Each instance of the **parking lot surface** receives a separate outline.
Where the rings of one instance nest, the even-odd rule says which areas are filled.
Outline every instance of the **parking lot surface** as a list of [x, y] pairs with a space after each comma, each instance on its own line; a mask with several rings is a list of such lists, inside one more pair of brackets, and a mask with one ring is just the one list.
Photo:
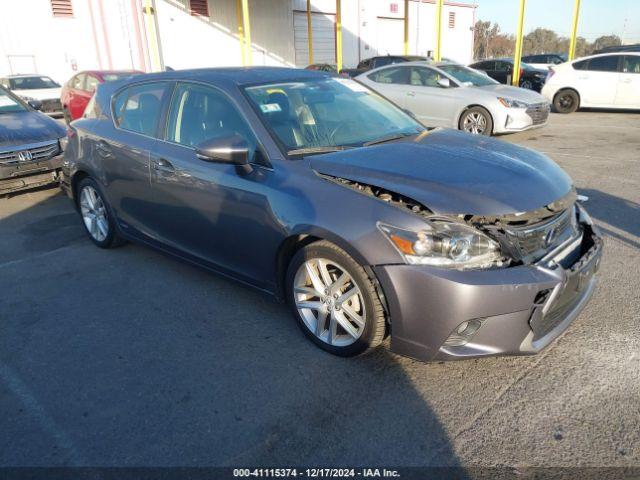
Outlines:
[[86, 237], [69, 200], [56, 189], [26, 193], [0, 202], [0, 466], [75, 465], [128, 466], [355, 465], [640, 466], [640, 115], [635, 113], [579, 112], [568, 116], [552, 115], [548, 127], [501, 138], [542, 151], [560, 164], [573, 178], [580, 193], [589, 197], [588, 209], [607, 236], [599, 286], [590, 304], [562, 337], [538, 356], [424, 364], [392, 354], [386, 349], [355, 359], [336, 358], [318, 349], [302, 335], [285, 306], [256, 291], [133, 244], [107, 251], [95, 248]]

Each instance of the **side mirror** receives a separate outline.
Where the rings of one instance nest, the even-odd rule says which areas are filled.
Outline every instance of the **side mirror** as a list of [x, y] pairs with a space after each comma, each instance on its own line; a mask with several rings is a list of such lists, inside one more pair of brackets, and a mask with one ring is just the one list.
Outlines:
[[450, 88], [451, 86], [450, 78], [442, 77], [438, 79], [437, 83], [440, 87], [445, 88]]
[[241, 168], [248, 174], [252, 169], [249, 163], [249, 146], [245, 140], [240, 136], [234, 135], [233, 136], [218, 138], [204, 141], [196, 146], [196, 156], [203, 161], [218, 163], [223, 163], [235, 165]]
[[42, 102], [39, 100], [35, 99], [31, 99], [27, 102], [33, 109], [37, 110], [41, 110], [42, 108]]

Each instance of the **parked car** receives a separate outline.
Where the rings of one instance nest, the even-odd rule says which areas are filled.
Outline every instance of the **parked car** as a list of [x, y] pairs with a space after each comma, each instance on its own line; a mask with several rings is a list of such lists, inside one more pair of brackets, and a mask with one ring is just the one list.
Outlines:
[[63, 87], [61, 92], [60, 99], [66, 123], [81, 117], [84, 112], [85, 108], [99, 84], [120, 79], [126, 77], [143, 73], [135, 70], [107, 71], [83, 71], [73, 76]]
[[62, 115], [62, 110], [60, 102], [60, 96], [61, 88], [59, 83], [46, 76], [33, 74], [35, 75], [12, 75], [0, 79], [0, 84], [22, 98], [25, 101], [37, 100], [41, 102], [41, 111], [52, 116], [58, 116]]
[[[504, 58], [502, 59], [494, 59], [482, 61], [469, 65], [471, 68], [482, 71], [500, 83], [505, 84], [509, 84], [513, 74], [513, 59]], [[525, 63], [521, 63], [519, 85], [520, 87], [540, 92], [547, 75], [547, 70], [537, 69], [532, 67]]]
[[335, 73], [337, 73], [337, 69], [335, 64], [322, 63], [318, 63], [316, 64], [312, 64], [307, 66], [306, 69], [310, 70], [314, 70]]
[[640, 43], [632, 44], [612, 46], [605, 47], [594, 52], [594, 54], [608, 53], [621, 52], [640, 52]]
[[560, 64], [566, 62], [566, 57], [559, 54], [539, 54], [523, 56], [521, 61], [534, 68], [545, 70], [551, 66]]
[[350, 77], [354, 77], [363, 73], [366, 71], [388, 65], [405, 62], [416, 61], [430, 61], [427, 57], [412, 55], [404, 56], [406, 55], [387, 55], [385, 56], [379, 56], [373, 57], [363, 60], [358, 64], [356, 69], [343, 69], [340, 71], [340, 75]]
[[412, 113], [423, 124], [430, 127], [440, 126], [460, 129], [469, 133], [487, 135], [519, 131], [546, 125], [550, 109], [549, 103], [539, 94], [533, 91], [501, 84], [487, 76], [467, 67], [452, 63], [443, 62], [431, 64], [424, 62], [409, 62], [380, 68], [359, 75], [356, 79]]
[[39, 100], [31, 100], [27, 103], [0, 85], [0, 196], [35, 187], [57, 183], [62, 161], [62, 150], [67, 140], [65, 129], [56, 121], [36, 110], [42, 106]]
[[63, 187], [75, 203], [90, 240], [100, 248], [114, 247], [127, 239], [157, 248], [287, 300], [302, 331], [318, 346], [334, 354], [352, 356], [373, 349], [390, 332], [392, 350], [421, 360], [465, 358], [501, 354], [531, 354], [541, 350], [565, 330], [591, 297], [602, 250], [602, 238], [577, 199], [571, 179], [549, 158], [533, 150], [448, 129], [428, 130], [396, 106], [358, 82], [322, 72], [296, 69], [257, 67], [164, 72], [102, 85], [84, 117], [72, 123], [65, 159]]
[[581, 107], [598, 108], [640, 109], [640, 52], [626, 52], [594, 55], [553, 67], [549, 72], [549, 76], [541, 94], [553, 103], [554, 109], [560, 113], [571, 113]]

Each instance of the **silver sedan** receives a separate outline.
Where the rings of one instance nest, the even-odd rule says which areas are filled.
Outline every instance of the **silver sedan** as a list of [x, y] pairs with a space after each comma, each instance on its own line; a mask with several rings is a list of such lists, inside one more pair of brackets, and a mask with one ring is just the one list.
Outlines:
[[446, 62], [438, 63], [416, 62], [408, 62], [383, 67], [361, 74], [356, 79], [412, 113], [420, 122], [429, 127], [447, 127], [456, 128], [474, 134], [488, 135], [520, 131], [545, 125], [550, 111], [550, 105], [540, 94], [526, 89], [500, 84], [486, 75], [475, 70], [458, 64]]

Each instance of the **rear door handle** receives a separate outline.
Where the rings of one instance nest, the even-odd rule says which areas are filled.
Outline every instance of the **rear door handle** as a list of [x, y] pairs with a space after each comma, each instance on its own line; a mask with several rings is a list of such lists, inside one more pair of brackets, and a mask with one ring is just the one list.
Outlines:
[[407, 91], [407, 96], [411, 96], [412, 97], [416, 95], [417, 94], [413, 91], [409, 91], [408, 93]]
[[174, 173], [175, 169], [173, 166], [168, 160], [160, 158], [161, 159], [155, 159], [151, 161], [153, 169], [159, 172], [168, 173]]

